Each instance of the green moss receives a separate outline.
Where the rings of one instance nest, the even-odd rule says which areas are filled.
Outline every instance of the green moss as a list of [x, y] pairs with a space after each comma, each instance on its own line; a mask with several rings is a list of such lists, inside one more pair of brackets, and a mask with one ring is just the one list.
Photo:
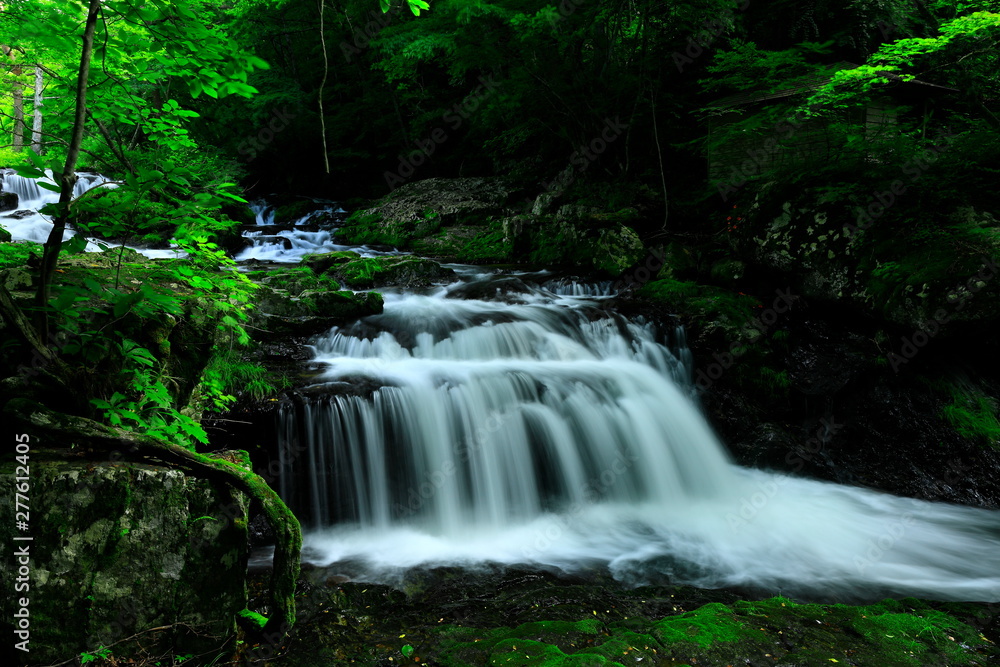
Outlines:
[[337, 231], [337, 236], [350, 243], [359, 244], [383, 244], [401, 248], [408, 248], [414, 239], [415, 224], [411, 223], [405, 223], [397, 221], [385, 221], [379, 214], [354, 212], [346, 219], [344, 223]]
[[700, 320], [707, 319], [737, 330], [741, 330], [752, 322], [760, 305], [753, 297], [712, 286], [703, 285], [692, 282], [665, 278], [649, 282], [637, 292], [641, 296], [663, 302], [680, 309], [685, 313]]
[[598, 667], [612, 664], [617, 665], [621, 663], [611, 663], [601, 655], [587, 654], [578, 654], [568, 655], [555, 646], [525, 639], [509, 639], [496, 643], [489, 657], [489, 665], [496, 667]]
[[31, 256], [40, 257], [42, 252], [42, 244], [27, 242], [21, 242], [9, 243], [0, 243], [0, 269], [25, 266]]
[[239, 619], [258, 629], [263, 629], [266, 624], [268, 619], [264, 616], [258, 613], [248, 609], [243, 609], [238, 614]]
[[309, 213], [318, 209], [318, 205], [311, 200], [307, 200], [303, 199], [285, 204], [276, 208], [274, 212], [274, 221], [279, 224], [290, 223], [300, 219]]
[[710, 603], [694, 611], [662, 620], [654, 626], [653, 635], [665, 644], [690, 642], [705, 647], [721, 642], [733, 642], [738, 641], [747, 635], [745, 624], [726, 606], [719, 603]]
[[815, 665], [840, 663], [903, 667], [936, 664], [958, 665], [986, 664], [998, 650], [972, 627], [917, 600], [890, 600], [865, 606], [798, 604], [782, 596], [760, 601], [738, 601], [730, 604], [710, 603], [689, 611], [657, 620], [634, 617], [606, 623], [593, 617], [577, 621], [536, 621], [513, 628], [480, 629], [465, 627], [439, 628], [436, 651], [428, 648], [423, 653], [449, 667], [470, 667], [474, 665], [519, 665], [750, 664], [765, 663]]

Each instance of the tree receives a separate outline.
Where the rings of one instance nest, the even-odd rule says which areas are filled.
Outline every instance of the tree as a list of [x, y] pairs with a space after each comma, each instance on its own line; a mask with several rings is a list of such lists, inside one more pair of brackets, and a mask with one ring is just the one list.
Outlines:
[[[84, 17], [73, 0], [16, 0], [6, 5], [2, 27], [15, 32], [1, 37], [0, 42], [13, 43], [37, 60], [76, 53], [76, 67], [64, 64], [75, 76], [56, 82], [64, 93], [62, 103], [48, 113], [51, 131], [46, 134], [54, 148], [45, 158], [31, 154], [33, 165], [21, 167], [21, 173], [42, 179], [48, 169], [57, 184], [60, 201], [49, 209], [54, 225], [43, 250], [36, 295], [37, 323], [33, 328], [0, 284], [0, 315], [18, 332], [20, 340], [51, 362], [45, 372], [54, 383], [70, 386], [70, 369], [44, 345], [52, 313], [74, 318], [78, 311], [53, 309], [51, 302], [52, 277], [60, 254], [65, 251], [64, 233], [84, 203], [73, 198], [77, 166], [82, 152], [108, 163], [107, 154], [119, 160], [108, 167], [122, 175], [121, 188], [147, 197], [156, 189], [175, 199], [178, 224], [174, 239], [190, 254], [192, 264], [218, 265], [226, 259], [208, 239], [215, 223], [210, 214], [222, 201], [242, 201], [225, 182], [200, 190], [177, 165], [164, 161], [159, 169], [134, 165], [127, 155], [137, 142], [168, 151], [197, 148], [184, 126], [185, 120], [198, 116], [175, 98], [183, 92], [190, 96], [252, 95], [256, 90], [245, 83], [249, 71], [267, 66], [260, 58], [244, 54], [205, 16], [212, 6], [193, 0], [152, 0], [139, 6], [125, 0], [88, 0]], [[186, 447], [113, 429], [92, 427], [94, 446], [112, 446], [115, 441], [132, 441], [139, 455], [148, 455], [207, 474], [232, 485], [261, 502], [278, 538], [271, 589], [273, 613], [263, 631], [279, 640], [295, 620], [294, 587], [298, 571], [301, 540], [299, 524], [276, 495], [257, 475], [212, 461]], [[211, 296], [224, 324], [240, 332], [241, 307], [224, 290], [247, 283], [222, 272], [218, 284], [199, 271], [181, 265], [172, 276], [198, 294]], [[132, 309], [143, 298], [153, 308], [176, 310], [180, 297], [152, 287], [131, 295], [93, 284], [91, 296], [107, 296]], [[105, 153], [83, 147], [90, 137], [100, 137]], [[168, 432], [181, 436], [184, 431], [175, 427]], [[74, 250], [82, 245], [74, 239]]]

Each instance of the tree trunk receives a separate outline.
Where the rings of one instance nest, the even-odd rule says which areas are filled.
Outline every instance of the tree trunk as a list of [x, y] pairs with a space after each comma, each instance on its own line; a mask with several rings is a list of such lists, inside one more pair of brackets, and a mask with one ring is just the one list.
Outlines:
[[321, 134], [322, 140], [321, 144], [326, 175], [330, 175], [330, 169], [327, 145], [323, 99], [325, 85], [328, 77], [329, 64], [324, 32], [325, 0], [320, 0], [319, 5], [319, 33], [323, 57], [324, 66], [322, 79], [319, 86], [318, 95], [318, 106]]
[[[23, 88], [21, 78], [23, 73], [21, 64], [14, 64], [12, 68], [13, 84], [13, 129], [12, 146], [14, 151], [19, 151], [23, 149], [25, 131], [24, 114]], [[13, 59], [13, 52], [11, 56]]]
[[33, 104], [33, 120], [31, 142], [31, 149], [36, 153], [40, 154], [42, 147], [41, 138], [43, 115], [42, 107], [44, 102], [43, 91], [44, 81], [42, 68], [36, 65], [34, 69], [35, 82]]
[[50, 294], [50, 282], [61, 248], [63, 236], [70, 214], [70, 210], [77, 178], [75, 170], [83, 138], [86, 115], [86, 101], [90, 66], [97, 21], [101, 6], [101, 0], [90, 0], [83, 37], [76, 93], [74, 124], [62, 173], [58, 175], [60, 188], [60, 196], [57, 213], [53, 219], [53, 228], [44, 246], [39, 275], [39, 284], [35, 302], [39, 308], [38, 325], [38, 332], [41, 338], [45, 339], [48, 329], [48, 318], [46, 310]]

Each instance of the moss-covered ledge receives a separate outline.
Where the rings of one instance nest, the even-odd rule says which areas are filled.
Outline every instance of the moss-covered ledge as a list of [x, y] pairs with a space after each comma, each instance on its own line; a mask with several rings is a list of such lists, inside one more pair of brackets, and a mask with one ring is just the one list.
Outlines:
[[[145, 652], [198, 653], [222, 648], [235, 633], [237, 614], [246, 606], [247, 504], [246, 495], [175, 468], [120, 460], [114, 453], [101, 459], [67, 458], [66, 452], [41, 450], [39, 446], [72, 444], [36, 442], [29, 460], [30, 530], [16, 531], [13, 504], [4, 503], [0, 511], [5, 543], [29, 548], [27, 589], [18, 594], [30, 600], [30, 664], [50, 664], [109, 646], [115, 656], [139, 655], [138, 644], [128, 638], [138, 635]], [[0, 464], [0, 493], [14, 499], [17, 461], [6, 458]], [[3, 581], [16, 580], [19, 564], [10, 556], [0, 561]], [[14, 618], [15, 600], [5, 595], [0, 603], [4, 619]], [[12, 542], [14, 531], [33, 540]]]

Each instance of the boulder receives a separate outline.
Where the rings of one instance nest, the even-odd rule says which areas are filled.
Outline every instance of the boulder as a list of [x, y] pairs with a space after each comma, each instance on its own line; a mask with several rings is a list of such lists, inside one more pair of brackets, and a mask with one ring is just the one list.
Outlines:
[[15, 210], [18, 208], [19, 199], [17, 194], [12, 192], [0, 192], [0, 212]]
[[[66, 460], [37, 449], [37, 445], [28, 442], [30, 470], [30, 520], [26, 529], [17, 528], [14, 502], [4, 503], [0, 511], [5, 543], [24, 550], [26, 565], [8, 557], [0, 560], [3, 581], [25, 585], [17, 595], [3, 595], [0, 602], [6, 626], [28, 600], [29, 654], [33, 665], [75, 660], [83, 652], [96, 652], [100, 647], [113, 645], [117, 659], [138, 652], [137, 643], [149, 651], [163, 650], [196, 653], [215, 648], [236, 631], [236, 615], [247, 605], [247, 502], [243, 494], [222, 488], [173, 468], [115, 461]], [[15, 461], [0, 463], [0, 493], [11, 499], [15, 498]], [[151, 630], [175, 625], [173, 632]], [[138, 634], [133, 643], [122, 640]]]

